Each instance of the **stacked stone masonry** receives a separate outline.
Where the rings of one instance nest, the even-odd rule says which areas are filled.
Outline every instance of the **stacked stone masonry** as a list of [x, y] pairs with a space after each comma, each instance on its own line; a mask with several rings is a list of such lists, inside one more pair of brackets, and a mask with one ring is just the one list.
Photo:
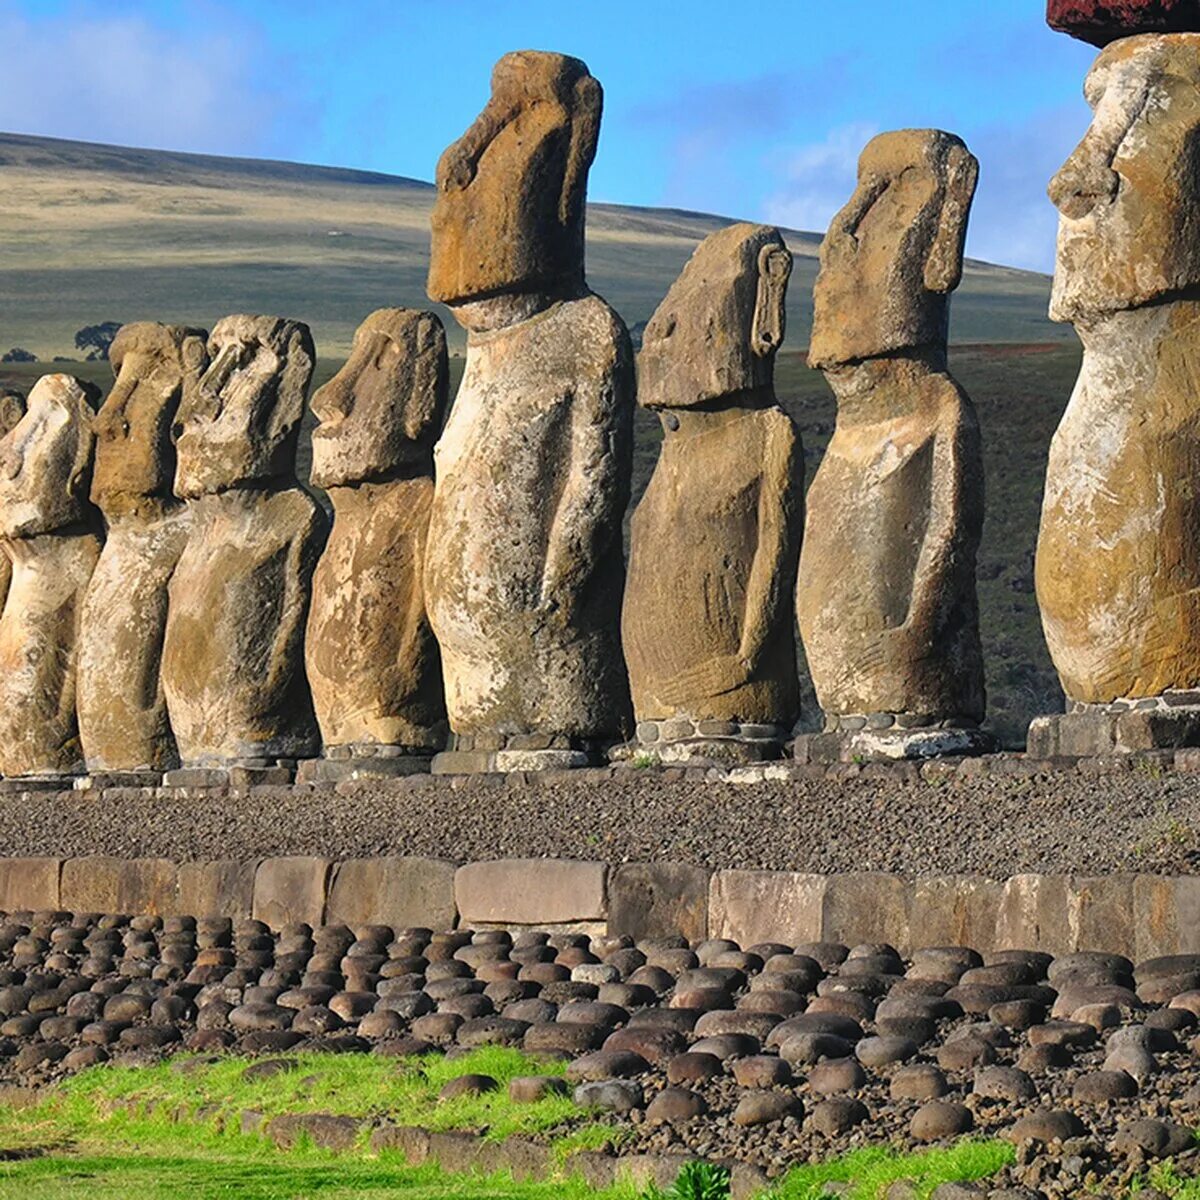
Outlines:
[[0, 911], [57, 911], [253, 918], [277, 930], [294, 923], [485, 929], [539, 928], [600, 936], [727, 938], [746, 944], [765, 942], [885, 942], [905, 950], [928, 944], [970, 945], [986, 952], [1010, 949], [1108, 952], [1139, 958], [1200, 952], [1200, 877], [1116, 874], [1094, 877], [1026, 874], [998, 880], [966, 875], [909, 878], [885, 873], [806, 874], [780, 871], [716, 870], [672, 862], [610, 864], [552, 859], [514, 859], [460, 864], [442, 859], [387, 857], [342, 860], [297, 856], [250, 861], [173, 862], [168, 859], [98, 857], [0, 859]]

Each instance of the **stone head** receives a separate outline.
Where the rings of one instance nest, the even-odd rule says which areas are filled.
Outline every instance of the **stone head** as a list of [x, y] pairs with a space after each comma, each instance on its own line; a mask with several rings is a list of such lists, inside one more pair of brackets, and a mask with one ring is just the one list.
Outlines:
[[313, 340], [306, 324], [277, 317], [237, 315], [220, 319], [212, 331], [207, 346], [209, 365], [194, 386], [186, 389], [177, 416], [177, 458], [175, 493], [182, 498], [190, 498], [261, 480], [293, 475], [298, 437], [315, 360]]
[[784, 336], [786, 291], [793, 259], [776, 228], [742, 223], [715, 232], [701, 242], [645, 328], [638, 364], [638, 403], [649, 408], [683, 408], [700, 406], [726, 396], [771, 386], [774, 358]]
[[1134, 36], [1112, 43], [1099, 56], [1086, 78], [1085, 95], [1094, 113], [1088, 132], [1051, 182], [1049, 193], [1060, 213], [1056, 267], [1049, 315], [1059, 321], [1085, 320], [1141, 306], [1200, 284], [1200, 33]]
[[92, 424], [97, 443], [91, 489], [91, 500], [109, 514], [120, 511], [129, 503], [145, 497], [171, 497], [175, 468], [175, 452], [172, 434], [177, 411], [185, 392], [195, 391], [207, 365], [206, 331], [147, 322], [123, 325], [109, 350], [115, 383]]
[[15, 427], [26, 411], [25, 398], [24, 394], [14, 389], [6, 388], [0, 388], [0, 437], [2, 437]]
[[960, 282], [968, 217], [978, 177], [978, 162], [958, 137], [938, 130], [904, 130], [881, 134], [868, 143], [859, 160], [857, 188], [847, 205], [835, 216], [820, 249], [820, 269], [814, 289], [814, 316], [809, 365], [824, 368], [912, 348], [944, 345], [948, 331], [949, 295]]
[[41, 377], [31, 389], [24, 414], [0, 440], [0, 536], [11, 538], [30, 537], [59, 529], [87, 519], [91, 512], [88, 499], [93, 446], [92, 422], [100, 391], [92, 385], [67, 375], [53, 374]]
[[430, 299], [453, 306], [506, 293], [571, 294], [583, 286], [585, 200], [587, 175], [595, 154], [602, 109], [602, 88], [581, 60], [554, 53], [521, 50], [504, 56], [493, 70], [491, 98], [472, 126], [444, 152], [436, 172], [437, 197], [431, 219], [432, 243], [427, 291]]
[[432, 313], [388, 307], [371, 313], [356, 331], [351, 355], [339, 372], [313, 395], [311, 406], [319, 422], [313, 434], [312, 484], [321, 487], [342, 486], [383, 477], [405, 466], [432, 462], [432, 448], [440, 429], [448, 393], [448, 362], [445, 334], [439, 319]]

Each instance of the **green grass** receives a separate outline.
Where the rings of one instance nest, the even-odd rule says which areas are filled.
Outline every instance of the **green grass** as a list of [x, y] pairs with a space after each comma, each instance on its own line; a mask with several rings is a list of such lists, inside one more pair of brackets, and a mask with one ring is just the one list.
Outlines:
[[772, 1194], [772, 1200], [818, 1200], [828, 1182], [849, 1182], [853, 1184], [848, 1200], [878, 1200], [890, 1184], [901, 1179], [913, 1182], [923, 1200], [941, 1183], [973, 1181], [990, 1177], [1014, 1160], [1012, 1146], [994, 1141], [965, 1140], [948, 1149], [935, 1149], [912, 1155], [903, 1155], [885, 1148], [865, 1148], [824, 1163], [795, 1168]]
[[[531, 1104], [513, 1104], [506, 1093], [509, 1081], [520, 1074], [562, 1075], [563, 1063], [535, 1061], [517, 1050], [486, 1046], [454, 1060], [440, 1056], [394, 1059], [366, 1055], [302, 1054], [287, 1058], [295, 1069], [256, 1081], [243, 1078], [249, 1059], [224, 1058], [211, 1063], [183, 1058], [149, 1067], [114, 1067], [80, 1073], [61, 1087], [62, 1102], [69, 1111], [82, 1104], [82, 1112], [114, 1101], [135, 1102], [147, 1112], [194, 1112], [203, 1108], [216, 1123], [235, 1122], [244, 1110], [260, 1111], [266, 1119], [279, 1114], [315, 1112], [383, 1118], [400, 1125], [419, 1125], [435, 1131], [472, 1130], [498, 1140], [513, 1134], [538, 1134], [574, 1120], [582, 1125], [572, 1131], [572, 1146], [600, 1146], [613, 1137], [613, 1127], [587, 1121], [569, 1096], [553, 1096]], [[501, 1085], [495, 1092], [440, 1102], [438, 1092], [451, 1078], [470, 1073], [490, 1075]]]

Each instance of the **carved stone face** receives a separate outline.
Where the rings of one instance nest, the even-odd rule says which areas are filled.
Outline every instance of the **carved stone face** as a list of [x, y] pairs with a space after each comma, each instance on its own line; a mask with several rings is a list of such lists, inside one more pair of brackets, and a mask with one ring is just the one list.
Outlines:
[[1101, 53], [1086, 79], [1085, 94], [1095, 114], [1088, 132], [1050, 184], [1050, 196], [1060, 212], [1056, 268], [1050, 314], [1057, 321], [1076, 321], [1137, 307], [1200, 283], [1200, 34], [1147, 35], [1118, 40]]
[[207, 366], [206, 334], [203, 330], [149, 323], [123, 325], [109, 351], [116, 382], [92, 424], [97, 440], [91, 493], [93, 502], [109, 513], [123, 508], [123, 502], [151, 496], [170, 497], [176, 464], [171, 428], [184, 391], [194, 389]]
[[835, 216], [820, 251], [821, 268], [814, 288], [814, 321], [808, 362], [814, 367], [827, 367], [917, 346], [945, 344], [948, 321], [948, 295], [960, 281], [967, 222], [979, 165], [958, 137], [936, 130], [905, 130], [879, 135], [868, 144], [860, 157], [857, 189], [846, 206]]
[[315, 359], [312, 337], [306, 325], [280, 318], [238, 315], [221, 319], [214, 328], [208, 342], [209, 366], [196, 385], [185, 391], [176, 422], [178, 434], [175, 491], [182, 498], [190, 498], [257, 481], [294, 474], [297, 439]]
[[785, 335], [784, 302], [793, 259], [776, 228], [740, 223], [709, 235], [698, 247], [645, 328], [638, 363], [638, 403], [649, 408], [682, 408], [700, 405], [725, 396], [767, 386], [772, 382], [774, 356]]
[[8, 433], [20, 421], [26, 410], [24, 393], [11, 389], [0, 388], [0, 437]]
[[88, 513], [87, 497], [93, 445], [92, 422], [99, 389], [70, 376], [57, 374], [40, 377], [30, 392], [26, 412], [0, 441], [0, 536], [12, 538], [29, 537], [59, 529], [85, 519]]
[[406, 464], [431, 459], [432, 446], [441, 424], [448, 388], [448, 362], [444, 331], [438, 318], [430, 313], [399, 309], [381, 309], [371, 314], [357, 329], [350, 357], [340, 371], [313, 395], [311, 406], [320, 423], [313, 433], [312, 483], [320, 487], [343, 486], [386, 476]]
[[580, 60], [552, 53], [521, 51], [502, 57], [493, 71], [491, 98], [470, 129], [444, 152], [437, 169], [437, 198], [432, 217], [431, 261], [427, 289], [430, 299], [452, 305], [505, 292], [565, 291], [582, 286], [584, 211], [587, 173], [595, 154], [602, 106], [602, 89]]

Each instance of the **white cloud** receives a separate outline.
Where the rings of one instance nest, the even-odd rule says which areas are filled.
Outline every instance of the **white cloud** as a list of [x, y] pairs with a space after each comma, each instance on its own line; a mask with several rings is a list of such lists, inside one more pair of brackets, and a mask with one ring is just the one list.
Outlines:
[[859, 122], [836, 127], [829, 132], [823, 141], [807, 145], [786, 155], [785, 180], [776, 192], [767, 197], [763, 205], [765, 221], [801, 231], [824, 233], [833, 217], [848, 200], [856, 186], [858, 158], [865, 144], [880, 131], [878, 126]]
[[269, 88], [278, 78], [253, 27], [222, 11], [203, 34], [159, 28], [141, 16], [81, 16], [77, 10], [44, 17], [23, 17], [13, 6], [0, 3], [0, 46], [4, 46], [4, 80], [0, 92], [0, 130], [91, 141], [205, 152], [253, 154], [270, 152], [275, 146], [279, 108]]

